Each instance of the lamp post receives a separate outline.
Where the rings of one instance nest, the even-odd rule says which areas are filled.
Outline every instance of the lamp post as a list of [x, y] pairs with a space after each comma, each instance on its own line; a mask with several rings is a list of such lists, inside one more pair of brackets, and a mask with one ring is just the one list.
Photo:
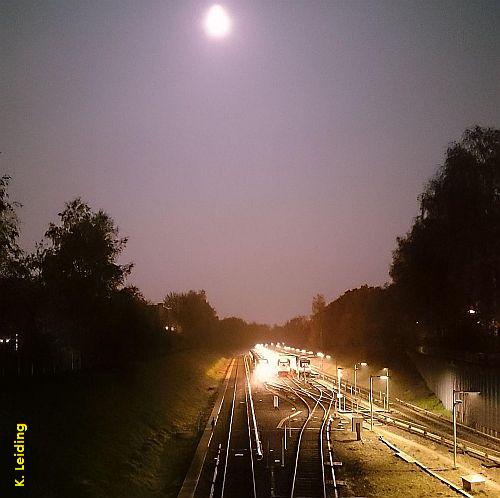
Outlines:
[[386, 372], [387, 379], [386, 380], [386, 395], [385, 399], [386, 407], [386, 411], [389, 412], [389, 371], [388, 367], [383, 368]]
[[325, 353], [319, 352], [317, 353], [317, 357], [321, 358], [321, 366], [320, 368], [324, 376], [323, 369], [323, 359], [325, 355], [323, 354]]
[[356, 404], [356, 411], [358, 410], [358, 406], [357, 389], [357, 373], [358, 367], [362, 367], [367, 366], [367, 363], [363, 362], [359, 362], [361, 363], [355, 363], [354, 368], [354, 393]]
[[342, 367], [338, 367], [337, 370], [337, 382], [338, 402], [338, 409], [340, 412], [341, 406], [341, 400], [340, 402], [341, 394], [341, 388], [342, 370], [343, 370]]
[[387, 380], [388, 382], [388, 375], [380, 375], [376, 376], [370, 375], [370, 430], [373, 430], [373, 379], [375, 378], [379, 378], [383, 380]]
[[370, 430], [373, 430], [373, 377], [374, 376], [370, 375], [370, 391], [369, 395], [370, 399]]
[[459, 404], [463, 403], [463, 399], [456, 398], [456, 394], [480, 394], [480, 391], [475, 391], [457, 390], [453, 389], [452, 399], [453, 403], [452, 409], [453, 419], [453, 468], [457, 470], [457, 416], [456, 411]]

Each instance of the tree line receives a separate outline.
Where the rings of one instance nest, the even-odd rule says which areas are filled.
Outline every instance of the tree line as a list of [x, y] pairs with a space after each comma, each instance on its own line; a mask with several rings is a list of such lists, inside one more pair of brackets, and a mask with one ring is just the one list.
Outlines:
[[449, 146], [444, 162], [419, 197], [420, 211], [407, 234], [398, 238], [390, 269], [391, 281], [382, 287], [365, 286], [350, 290], [327, 305], [321, 295], [315, 298], [311, 315], [295, 317], [285, 324], [279, 336], [305, 347], [321, 347], [373, 355], [386, 356], [419, 346], [458, 351], [500, 353], [499, 333], [500, 329], [500, 129], [474, 127], [465, 131], [461, 140]]
[[[461, 139], [448, 147], [444, 161], [419, 197], [420, 210], [407, 234], [398, 238], [390, 269], [391, 281], [379, 288], [366, 285], [347, 291], [329, 304], [321, 294], [314, 296], [310, 315], [293, 317], [282, 325], [272, 326], [249, 324], [236, 317], [218, 321], [203, 292], [167, 296], [165, 304], [182, 328], [193, 332], [191, 336], [235, 347], [259, 342], [282, 341], [309, 349], [341, 350], [362, 357], [387, 358], [417, 347], [429, 347], [456, 351], [500, 353], [500, 129], [474, 127], [465, 131]], [[183, 309], [185, 316], [177, 316], [177, 309]], [[198, 299], [199, 312], [192, 312]]]
[[133, 264], [118, 264], [119, 259], [127, 243], [127, 238], [121, 236], [114, 220], [102, 210], [95, 211], [79, 198], [67, 203], [63, 211], [58, 214], [58, 222], [49, 224], [43, 239], [32, 253], [26, 253], [19, 247], [18, 240], [20, 234], [17, 210], [21, 205], [10, 200], [8, 190], [10, 178], [4, 175], [0, 180], [0, 357], [2, 373], [11, 372], [23, 373], [50, 372], [121, 365], [127, 364], [134, 360], [168, 352], [173, 347], [210, 347], [225, 348], [250, 347], [252, 342], [266, 335], [270, 327], [244, 321], [235, 317], [219, 319], [204, 290], [168, 294], [162, 303], [153, 303], [146, 300], [137, 287], [126, 284], [126, 279], [133, 269]]
[[4, 175], [0, 181], [0, 343], [3, 368], [22, 370], [63, 370], [125, 363], [132, 359], [167, 349], [168, 340], [157, 313], [145, 299], [136, 287], [125, 285], [125, 280], [132, 270], [132, 264], [119, 265], [117, 261], [127, 242], [126, 238], [121, 237], [113, 219], [103, 211], [94, 211], [79, 198], [68, 203], [59, 215], [58, 223], [50, 223], [43, 239], [32, 253], [27, 254], [18, 246], [19, 226], [16, 209], [20, 205], [9, 201], [8, 187], [10, 178]]
[[216, 311], [211, 305], [204, 290], [196, 291], [192, 290], [184, 293], [171, 293], [166, 296], [161, 306], [161, 313], [164, 322], [170, 325], [177, 340], [189, 346], [202, 346], [230, 350], [251, 348], [256, 343], [272, 336], [272, 329], [269, 325], [246, 321], [238, 317], [219, 318]]
[[18, 246], [19, 224], [16, 212], [20, 205], [8, 199], [9, 176], [0, 177], [0, 342], [3, 366], [20, 359], [25, 363], [51, 364], [53, 368], [110, 365], [126, 363], [134, 359], [168, 351], [172, 345], [190, 347], [245, 348], [262, 341], [284, 341], [309, 348], [342, 349], [360, 354], [386, 355], [412, 347], [426, 345], [472, 351], [499, 351], [500, 307], [500, 129], [474, 127], [465, 131], [461, 140], [450, 145], [443, 164], [419, 197], [420, 211], [407, 234], [398, 238], [390, 270], [391, 281], [382, 287], [363, 286], [346, 292], [328, 305], [321, 294], [314, 298], [310, 316], [297, 316], [279, 326], [249, 323], [237, 317], [220, 319], [203, 290], [168, 294], [160, 305], [148, 302], [138, 288], [125, 284], [134, 265], [117, 263], [128, 240], [121, 236], [114, 220], [104, 211], [94, 211], [79, 198], [67, 203], [56, 224], [50, 223], [44, 237], [33, 253], [27, 254]]

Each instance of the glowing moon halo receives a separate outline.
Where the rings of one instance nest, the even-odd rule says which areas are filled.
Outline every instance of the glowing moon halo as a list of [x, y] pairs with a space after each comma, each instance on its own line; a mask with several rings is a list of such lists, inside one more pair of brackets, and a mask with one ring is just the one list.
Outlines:
[[231, 21], [227, 13], [223, 7], [216, 4], [211, 7], [208, 11], [205, 18], [204, 25], [206, 33], [210, 36], [216, 38], [222, 38], [228, 35], [230, 31], [231, 27]]

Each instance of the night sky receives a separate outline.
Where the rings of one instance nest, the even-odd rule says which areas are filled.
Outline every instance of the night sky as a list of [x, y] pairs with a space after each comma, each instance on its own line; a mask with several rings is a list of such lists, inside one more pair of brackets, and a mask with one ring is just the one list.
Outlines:
[[62, 0], [45, 1], [3, 0], [0, 4], [0, 151], [0, 172], [12, 175], [11, 199], [21, 201], [22, 245], [30, 251], [67, 201], [79, 195], [94, 208], [107, 210], [130, 241], [122, 260], [136, 263], [130, 282], [139, 286], [148, 298], [157, 302], [168, 292], [203, 288], [221, 316], [233, 315], [274, 324], [310, 310], [311, 297], [320, 291], [330, 301], [350, 287], [385, 283], [397, 235], [405, 234], [418, 210], [417, 196], [443, 159], [447, 145], [471, 125], [500, 126], [500, 2], [220, 1], [232, 19], [232, 32], [224, 39], [208, 38], [201, 23], [211, 2], [174, 1]]

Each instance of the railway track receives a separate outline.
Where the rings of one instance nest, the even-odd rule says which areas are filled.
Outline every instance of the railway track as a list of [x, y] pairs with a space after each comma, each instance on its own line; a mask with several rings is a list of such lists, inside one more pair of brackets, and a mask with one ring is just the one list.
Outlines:
[[[453, 426], [452, 421], [429, 411], [413, 405], [397, 398], [393, 398], [390, 403], [391, 413], [397, 413], [399, 418], [410, 421], [420, 423], [430, 429], [434, 429], [448, 436], [452, 436], [453, 430]], [[458, 428], [464, 442], [479, 446], [486, 450], [498, 451], [500, 444], [500, 439], [484, 433], [463, 424], [457, 423]], [[369, 390], [358, 385], [357, 390], [359, 400], [369, 401]], [[336, 385], [337, 381], [335, 377], [328, 375], [316, 369], [320, 375]], [[352, 391], [353, 386], [348, 383], [341, 382], [342, 390], [347, 394]], [[376, 405], [378, 405], [375, 392], [374, 400]]]
[[[325, 411], [325, 415], [322, 422], [320, 434], [320, 448], [323, 476], [323, 488], [325, 496], [332, 496], [335, 498], [339, 497], [333, 461], [330, 435], [330, 431], [333, 420], [330, 415], [334, 398], [329, 391], [324, 389], [323, 386], [318, 387], [312, 384], [310, 386], [318, 391], [321, 397], [325, 400], [323, 403], [328, 403], [328, 407]], [[327, 485], [327, 478], [325, 470], [326, 460], [326, 453], [328, 453], [330, 481], [331, 485]], [[325, 440], [327, 445], [327, 449], [325, 453]]]
[[[330, 496], [338, 497], [337, 489], [335, 485], [332, 494], [327, 494], [327, 477], [325, 473], [325, 444], [327, 440], [330, 463], [332, 459], [330, 442], [326, 437], [326, 430], [333, 399], [324, 388], [312, 385], [306, 386], [294, 380], [288, 380], [279, 382], [269, 383], [274, 387], [282, 390], [300, 400], [307, 410], [307, 415], [299, 430], [295, 452], [294, 464], [290, 494], [290, 498], [307, 497], [312, 497], [316, 498]], [[334, 467], [330, 466], [331, 480], [335, 484]]]
[[246, 379], [247, 372], [244, 363], [244, 357], [238, 357], [235, 361], [235, 365], [224, 395], [222, 403], [214, 425], [213, 431], [200, 479], [194, 497], [227, 498], [235, 496], [243, 498], [257, 498], [256, 488], [253, 443], [252, 439], [250, 405]]
[[[374, 406], [376, 410], [373, 415], [374, 421], [398, 428], [448, 447], [453, 447], [452, 437], [453, 432], [451, 423], [445, 419], [432, 417], [426, 414], [419, 413], [419, 411], [406, 406], [401, 402], [391, 403], [391, 412], [382, 412], [380, 406], [374, 401]], [[500, 466], [500, 452], [497, 445], [490, 441], [491, 437], [485, 437], [475, 434], [470, 435], [470, 430], [465, 438], [463, 433], [457, 440], [457, 446], [458, 450], [484, 461], [488, 464], [494, 466]], [[353, 410], [355, 403], [358, 410], [366, 420], [371, 416], [367, 407], [362, 405], [368, 401], [358, 395], [357, 401], [351, 393], [348, 385], [342, 384], [343, 395], [346, 402], [346, 410]], [[329, 376], [329, 381], [335, 384], [335, 379]], [[319, 381], [313, 381], [316, 385]]]
[[[308, 407], [308, 416], [301, 427], [296, 456], [296, 463], [291, 494], [291, 498], [306, 497], [339, 496], [331, 455], [331, 441], [329, 435], [331, 419], [328, 415], [336, 398], [331, 388], [326, 386], [317, 380], [311, 379], [307, 385], [293, 380], [284, 382], [285, 386], [281, 389], [286, 389], [300, 399]], [[380, 423], [405, 429], [405, 421], [383, 412], [377, 406], [378, 411], [373, 414], [374, 420]], [[332, 474], [332, 478], [327, 481], [325, 477], [323, 442], [326, 432]], [[354, 398], [347, 393], [343, 392], [343, 400], [345, 402], [338, 412], [353, 412], [356, 405]], [[408, 430], [413, 434], [432, 436], [422, 425], [413, 423]], [[324, 417], [320, 424], [316, 418], [314, 428], [310, 421], [320, 407], [323, 411]], [[370, 410], [365, 406], [359, 405], [359, 412], [366, 420], [370, 419]], [[308, 429], [316, 428], [316, 434], [319, 438], [307, 438]], [[437, 439], [429, 437], [439, 443], [450, 445], [448, 441], [439, 435]], [[333, 489], [328, 489], [327, 483], [333, 482]], [[321, 479], [313, 476], [318, 475], [318, 469], [321, 469]], [[314, 462], [316, 455], [320, 455], [318, 461]], [[318, 483], [322, 483], [323, 489], [319, 488]], [[301, 487], [302, 475], [305, 478]], [[308, 450], [312, 447], [312, 452], [308, 454]], [[326, 426], [329, 431], [324, 431]]]
[[[202, 470], [203, 476], [193, 496], [214, 498], [233, 497], [241, 498], [263, 496], [302, 498], [339, 497], [339, 489], [335, 474], [331, 433], [342, 426], [337, 415], [333, 420], [331, 413], [353, 412], [356, 405], [354, 396], [349, 393], [349, 386], [342, 383], [343, 407], [332, 411], [333, 404], [338, 402], [335, 383], [330, 379], [311, 378], [305, 381], [289, 378], [279, 378], [266, 383], [265, 387], [251, 386], [249, 379], [250, 371], [244, 357], [234, 359], [234, 367], [228, 372], [223, 397], [216, 417], [216, 423], [211, 435]], [[440, 421], [441, 431], [422, 420], [412, 416], [411, 411], [403, 413], [391, 406], [391, 413], [384, 412], [378, 404], [374, 415], [375, 421], [420, 435], [449, 446], [449, 436], [446, 432], [446, 424]], [[366, 420], [370, 420], [370, 413], [366, 399], [359, 402], [359, 412]], [[280, 408], [277, 402], [266, 390], [281, 397]], [[282, 405], [289, 415], [283, 418]], [[251, 393], [255, 387], [253, 399]], [[259, 425], [257, 429], [256, 414]], [[471, 448], [464, 446], [466, 451]]]
[[[382, 400], [376, 400], [376, 393], [374, 393], [374, 407], [376, 411], [373, 417], [378, 422], [401, 429], [447, 447], [453, 447], [453, 425], [450, 420], [396, 398], [391, 399], [389, 410], [379, 414]], [[486, 466], [500, 467], [500, 439], [457, 422], [458, 431], [457, 444], [458, 451], [482, 460]], [[343, 402], [345, 408], [352, 410], [354, 402], [357, 410], [366, 418], [366, 405], [369, 401], [369, 391], [357, 385], [357, 392], [353, 394], [353, 386], [346, 382], [341, 382], [341, 391], [344, 397]], [[328, 380], [336, 390], [337, 378], [327, 374], [317, 367], [312, 367], [312, 371], [318, 376]], [[281, 351], [286, 355], [291, 352]], [[361, 408], [364, 403], [365, 409]]]
[[309, 414], [300, 431], [296, 453], [295, 464], [292, 483], [291, 498], [300, 497], [312, 497], [317, 498], [321, 496], [326, 497], [324, 477], [324, 470], [322, 456], [322, 423], [326, 410], [324, 406], [321, 402], [321, 395], [316, 398], [309, 396], [309, 401], [302, 390], [292, 387], [290, 388], [302, 399], [307, 408]]

